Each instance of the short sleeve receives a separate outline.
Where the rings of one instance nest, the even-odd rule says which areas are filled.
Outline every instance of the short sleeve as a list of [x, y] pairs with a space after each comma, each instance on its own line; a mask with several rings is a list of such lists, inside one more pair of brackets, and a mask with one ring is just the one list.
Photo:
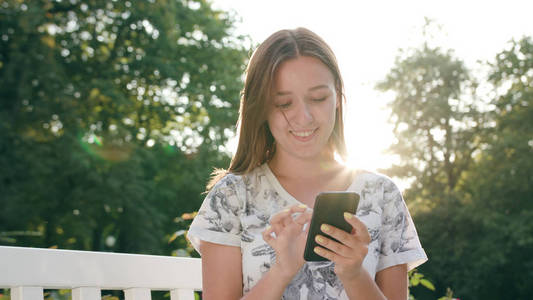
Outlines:
[[199, 249], [200, 241], [205, 241], [213, 243], [234, 246], [240, 246], [240, 236], [242, 231], [242, 227], [240, 219], [243, 209], [245, 193], [242, 190], [243, 183], [241, 177], [232, 174], [228, 174], [215, 184], [204, 200], [187, 233], [187, 237], [196, 250], [200, 253]]
[[413, 222], [400, 191], [388, 177], [383, 184], [383, 206], [382, 224], [380, 233], [381, 245], [378, 264], [376, 272], [392, 266], [402, 264], [407, 264], [409, 271], [427, 261], [427, 256], [421, 245]]

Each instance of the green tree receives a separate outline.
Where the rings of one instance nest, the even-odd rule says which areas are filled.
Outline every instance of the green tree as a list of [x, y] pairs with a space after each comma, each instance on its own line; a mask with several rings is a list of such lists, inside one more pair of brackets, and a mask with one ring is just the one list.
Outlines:
[[479, 132], [478, 125], [483, 123], [482, 116], [475, 101], [475, 93], [476, 84], [469, 74], [462, 61], [454, 57], [453, 51], [430, 46], [425, 42], [422, 47], [400, 52], [394, 66], [384, 80], [377, 85], [378, 90], [394, 92], [394, 100], [389, 104], [396, 140], [388, 151], [400, 157], [400, 163], [387, 170], [390, 175], [407, 178], [416, 178], [409, 190], [407, 198], [420, 204], [434, 205], [435, 190], [448, 193], [453, 191], [463, 172], [472, 163], [472, 153], [479, 148], [480, 142], [476, 136]]
[[[411, 179], [412, 184], [405, 192], [405, 197], [413, 214], [421, 240], [431, 261], [420, 267], [420, 272], [435, 283], [436, 295], [444, 295], [447, 287], [455, 288], [456, 279], [463, 278], [463, 268], [452, 269], [463, 264], [461, 247], [468, 239], [469, 234], [478, 227], [470, 225], [468, 217], [463, 211], [468, 199], [463, 198], [463, 193], [459, 188], [462, 179], [473, 164], [473, 155], [482, 145], [482, 136], [486, 115], [482, 112], [476, 92], [477, 84], [461, 60], [455, 57], [453, 51], [430, 45], [428, 33], [429, 20], [424, 29], [425, 42], [419, 47], [401, 51], [393, 67], [385, 79], [377, 85], [377, 89], [393, 93], [394, 97], [390, 104], [391, 114], [396, 140], [389, 151], [399, 157], [399, 163], [384, 171], [388, 175]], [[414, 289], [416, 299], [435, 298], [435, 294], [428, 295], [428, 291], [421, 291], [419, 296]]]
[[[526, 281], [533, 275], [533, 260], [529, 257], [533, 249], [532, 202], [533, 175], [532, 171], [533, 128], [532, 121], [533, 44], [530, 37], [509, 44], [508, 49], [497, 55], [488, 80], [494, 87], [491, 103], [482, 102], [475, 95], [476, 84], [471, 80], [465, 67], [451, 52], [424, 44], [420, 49], [412, 49], [400, 56], [387, 78], [377, 86], [384, 91], [394, 91], [395, 97], [391, 106], [397, 142], [390, 150], [401, 158], [401, 163], [387, 171], [390, 175], [414, 178], [413, 184], [406, 192], [406, 198], [414, 212], [414, 217], [423, 244], [431, 261], [420, 267], [419, 271], [435, 284], [437, 295], [450, 294], [445, 290], [451, 286], [454, 294], [461, 298], [484, 299], [526, 299], [533, 292]], [[419, 299], [434, 299], [436, 295], [414, 288], [413, 294]]]
[[245, 37], [233, 35], [233, 18], [224, 12], [212, 9], [209, 2], [201, 0], [117, 1], [8, 1], [0, 3], [0, 171], [0, 199], [3, 213], [0, 219], [0, 231], [27, 230], [41, 232], [42, 236], [15, 237], [18, 245], [118, 251], [162, 253], [173, 249], [164, 237], [184, 225], [173, 221], [176, 216], [198, 209], [204, 187], [212, 167], [226, 165], [229, 158], [224, 146], [236, 121], [239, 95], [247, 50], [244, 46]]
[[533, 292], [533, 288], [528, 282], [533, 276], [533, 223], [533, 159], [533, 38], [525, 37], [520, 40], [510, 42], [506, 50], [496, 55], [495, 62], [491, 64], [490, 82], [494, 85], [495, 94], [489, 114], [492, 126], [486, 129], [487, 133], [484, 137], [485, 147], [477, 157], [475, 166], [469, 171], [461, 188], [471, 199], [470, 209], [471, 217], [479, 229], [478, 234], [471, 237], [470, 246], [467, 251], [471, 253], [468, 257], [473, 276], [465, 279], [462, 288], [478, 298], [489, 299], [528, 299]]

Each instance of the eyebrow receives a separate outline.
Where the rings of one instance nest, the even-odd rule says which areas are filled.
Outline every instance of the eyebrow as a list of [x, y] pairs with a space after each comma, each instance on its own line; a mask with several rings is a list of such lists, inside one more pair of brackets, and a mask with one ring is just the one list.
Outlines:
[[[329, 89], [329, 87], [327, 85], [323, 84], [322, 85], [318, 85], [308, 89], [308, 91], [313, 91], [325, 88]], [[276, 93], [276, 96], [281, 96], [288, 95], [292, 94], [292, 92], [280, 91]]]

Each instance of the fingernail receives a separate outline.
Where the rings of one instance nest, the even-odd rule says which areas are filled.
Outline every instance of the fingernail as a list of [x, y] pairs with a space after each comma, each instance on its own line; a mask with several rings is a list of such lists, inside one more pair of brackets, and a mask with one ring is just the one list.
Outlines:
[[323, 243], [324, 241], [324, 240], [321, 236], [317, 235], [315, 238], [318, 243]]
[[324, 223], [321, 227], [321, 229], [322, 231], [327, 232], [330, 230], [329, 226], [325, 224]]
[[301, 205], [298, 205], [298, 207], [302, 208], [307, 209], [307, 205], [303, 204], [299, 204]]
[[322, 254], [322, 251], [319, 247], [315, 247], [314, 250], [314, 252], [318, 254]]
[[353, 214], [346, 212], [345, 211], [344, 216], [346, 219], [352, 219], [353, 218]]
[[287, 208], [283, 210], [281, 211], [283, 212], [289, 212], [290, 210], [291, 209]]

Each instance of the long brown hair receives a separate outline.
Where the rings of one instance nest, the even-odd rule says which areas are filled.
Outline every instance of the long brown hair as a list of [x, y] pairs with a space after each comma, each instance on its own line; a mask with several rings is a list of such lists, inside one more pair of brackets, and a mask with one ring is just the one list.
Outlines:
[[302, 56], [307, 56], [316, 58], [326, 65], [333, 75], [335, 83], [336, 93], [340, 100], [337, 110], [334, 128], [329, 143], [342, 159], [346, 159], [347, 152], [344, 137], [343, 110], [344, 90], [343, 83], [335, 56], [331, 49], [324, 40], [310, 30], [303, 28], [298, 28], [293, 30], [281, 30], [268, 37], [254, 52], [247, 67], [244, 88], [241, 94], [238, 125], [239, 137], [236, 154], [232, 159], [228, 170], [219, 169], [214, 172], [212, 178], [207, 186], [208, 191], [221, 177], [228, 173], [241, 174], [250, 172], [255, 168], [268, 161], [273, 157], [275, 150], [275, 143], [267, 122], [267, 117], [275, 71], [285, 61]]

